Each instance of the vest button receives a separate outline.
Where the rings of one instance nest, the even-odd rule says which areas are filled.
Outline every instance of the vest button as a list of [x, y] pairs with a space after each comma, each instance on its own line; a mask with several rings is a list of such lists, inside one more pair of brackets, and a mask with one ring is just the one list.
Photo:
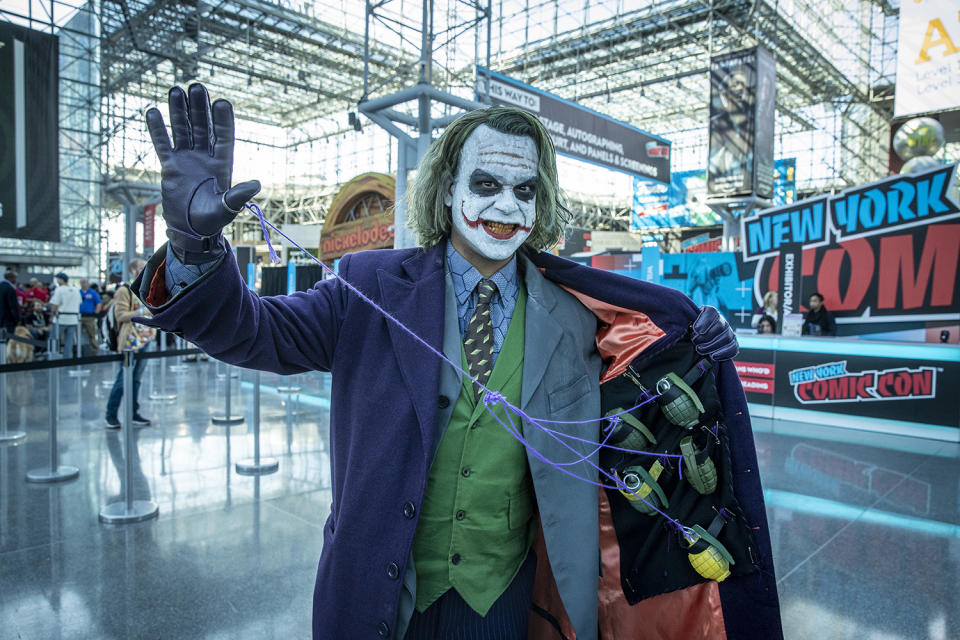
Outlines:
[[403, 504], [402, 510], [404, 517], [408, 519], [413, 519], [416, 513], [416, 508], [413, 503], [409, 501]]
[[394, 562], [390, 562], [387, 567], [387, 574], [388, 578], [393, 579], [397, 579], [399, 575], [399, 566]]
[[449, 407], [450, 403], [450, 399], [446, 396], [440, 395], [438, 399], [438, 407], [441, 409], [445, 409]]
[[389, 626], [385, 621], [381, 620], [377, 626], [377, 630], [378, 634], [381, 638], [387, 638], [390, 634], [390, 630]]
[[460, 554], [454, 554], [451, 559], [452, 564], [457, 565], [461, 562], [461, 558]]
[[471, 471], [469, 467], [464, 467], [461, 472], [463, 477], [469, 477], [471, 473]]
[[460, 521], [464, 520], [466, 513], [463, 509], [461, 509], [457, 511], [455, 516], [458, 521]]

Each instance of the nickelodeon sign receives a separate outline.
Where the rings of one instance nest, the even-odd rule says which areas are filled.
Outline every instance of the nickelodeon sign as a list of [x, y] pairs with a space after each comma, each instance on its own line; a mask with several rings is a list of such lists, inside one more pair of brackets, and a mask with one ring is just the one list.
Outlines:
[[364, 250], [390, 248], [394, 247], [394, 226], [393, 201], [395, 190], [395, 179], [390, 174], [368, 173], [353, 178], [342, 187], [331, 204], [320, 238], [320, 254], [323, 262], [329, 262], [348, 253]]

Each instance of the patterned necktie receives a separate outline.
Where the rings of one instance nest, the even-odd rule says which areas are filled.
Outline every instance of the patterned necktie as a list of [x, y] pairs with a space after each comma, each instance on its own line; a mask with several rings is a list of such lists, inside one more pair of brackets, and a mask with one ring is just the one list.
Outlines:
[[[468, 324], [465, 336], [464, 345], [469, 374], [481, 383], [486, 385], [491, 373], [493, 365], [493, 349], [494, 345], [493, 332], [490, 314], [490, 302], [497, 289], [496, 285], [491, 279], [481, 279], [477, 286], [478, 298], [477, 306]], [[483, 392], [479, 386], [474, 385], [475, 398], [478, 402]]]

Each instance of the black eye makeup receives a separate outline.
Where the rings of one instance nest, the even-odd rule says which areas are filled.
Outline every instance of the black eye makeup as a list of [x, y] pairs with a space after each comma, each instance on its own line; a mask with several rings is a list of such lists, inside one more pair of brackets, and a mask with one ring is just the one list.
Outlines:
[[502, 187], [499, 181], [488, 173], [477, 169], [471, 174], [469, 182], [469, 188], [471, 192], [481, 196], [493, 196], [499, 193]]
[[[469, 188], [471, 192], [483, 197], [491, 197], [500, 193], [503, 187], [499, 180], [483, 170], [475, 169], [471, 175], [469, 181]], [[516, 198], [521, 201], [526, 202], [533, 200], [536, 194], [537, 180], [535, 177], [513, 187], [513, 191]]]
[[521, 184], [514, 187], [514, 193], [517, 199], [521, 201], [530, 201], [536, 196], [536, 190], [537, 182], [534, 178], [533, 180], [529, 180]]

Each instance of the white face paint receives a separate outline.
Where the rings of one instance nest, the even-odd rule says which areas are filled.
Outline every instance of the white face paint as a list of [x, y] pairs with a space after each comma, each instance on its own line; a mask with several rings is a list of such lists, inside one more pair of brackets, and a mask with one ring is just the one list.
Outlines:
[[530, 235], [536, 219], [536, 192], [539, 158], [536, 144], [530, 137], [503, 133], [482, 124], [467, 139], [461, 152], [455, 180], [445, 194], [445, 204], [450, 207], [454, 228], [453, 233], [455, 247], [462, 242], [472, 252], [489, 261], [507, 261]]

